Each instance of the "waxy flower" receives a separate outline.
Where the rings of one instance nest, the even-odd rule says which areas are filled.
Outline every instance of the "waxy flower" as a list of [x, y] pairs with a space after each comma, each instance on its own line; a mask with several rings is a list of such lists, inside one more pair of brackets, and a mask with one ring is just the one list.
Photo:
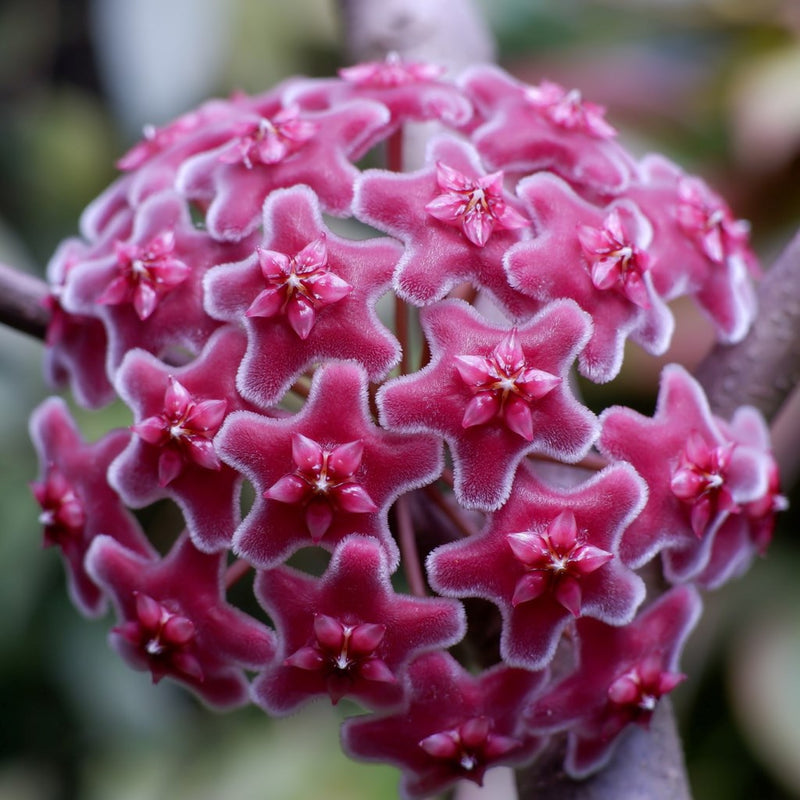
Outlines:
[[110, 464], [128, 444], [130, 433], [122, 430], [111, 431], [94, 444], [85, 442], [64, 401], [60, 398], [49, 398], [33, 412], [30, 422], [30, 433], [40, 461], [40, 478], [31, 484], [31, 490], [40, 507], [39, 521], [43, 527], [44, 545], [58, 547], [61, 551], [67, 576], [69, 594], [76, 606], [87, 616], [99, 616], [107, 606], [102, 592], [85, 570], [85, 555], [95, 537], [101, 533], [109, 533], [124, 546], [146, 558], [155, 557], [155, 551], [133, 516], [124, 506], [120, 498], [107, 482], [107, 472]]
[[253, 301], [245, 314], [250, 317], [272, 317], [280, 313], [286, 314], [292, 328], [301, 339], [307, 338], [315, 322], [317, 310], [340, 300], [352, 291], [352, 286], [327, 268], [327, 253], [326, 238], [324, 234], [320, 238], [308, 244], [298, 253], [290, 256], [275, 251], [258, 248], [258, 261], [267, 286]]
[[504, 662], [537, 670], [550, 662], [563, 632], [576, 617], [594, 617], [614, 626], [628, 624], [645, 595], [644, 581], [621, 563], [616, 551], [624, 531], [643, 506], [646, 491], [641, 480], [628, 465], [616, 464], [600, 472], [591, 479], [569, 490], [551, 488], [523, 467], [518, 470], [508, 502], [491, 516], [483, 533], [435, 549], [427, 559], [430, 584], [444, 595], [481, 597], [499, 606], [503, 621], [500, 650]]
[[718, 530], [725, 520], [740, 510], [740, 506], [763, 497], [768, 491], [771, 457], [767, 449], [733, 441], [725, 424], [720, 425], [712, 415], [702, 389], [680, 366], [670, 365], [663, 372], [655, 415], [649, 419], [627, 408], [611, 407], [601, 414], [602, 431], [597, 445], [607, 456], [628, 461], [647, 482], [650, 493], [645, 507], [623, 536], [619, 551], [624, 562], [636, 569], [662, 550], [693, 551], [692, 574], [682, 573], [682, 581], [705, 569]]
[[397, 706], [404, 697], [403, 685], [407, 665], [420, 653], [452, 645], [462, 637], [466, 626], [463, 609], [457, 601], [440, 598], [413, 598], [396, 593], [392, 587], [387, 556], [376, 540], [355, 535], [344, 538], [337, 546], [325, 573], [320, 580], [284, 566], [259, 573], [255, 584], [256, 596], [275, 622], [282, 645], [275, 659], [257, 678], [253, 688], [255, 701], [273, 713], [285, 715], [315, 696], [328, 695], [334, 704], [347, 695], [371, 709]]
[[486, 423], [498, 415], [510, 429], [528, 441], [533, 440], [533, 417], [531, 411], [531, 404], [549, 393], [561, 383], [561, 377], [528, 365], [521, 347], [516, 327], [492, 350], [490, 356], [476, 356], [464, 355], [456, 356], [456, 369], [464, 382], [474, 394], [464, 413], [461, 425], [466, 428]]
[[335, 510], [358, 514], [376, 512], [378, 507], [355, 476], [361, 465], [364, 448], [363, 441], [357, 440], [323, 449], [319, 443], [300, 433], [293, 433], [292, 438], [292, 457], [296, 468], [293, 472], [281, 478], [263, 493], [266, 498], [289, 504], [302, 504], [305, 508], [305, 521], [312, 539], [317, 544], [329, 529]]
[[670, 590], [646, 609], [629, 625], [614, 628], [590, 619], [577, 620], [576, 629], [579, 639], [579, 663], [571, 673], [534, 699], [524, 715], [532, 732], [542, 733], [569, 730], [565, 768], [572, 777], [581, 778], [608, 762], [620, 734], [632, 723], [647, 725], [660, 698], [676, 687], [685, 677], [676, 669], [681, 647], [700, 616], [701, 604], [698, 594], [692, 587], [682, 586]]
[[438, 187], [443, 192], [425, 205], [425, 209], [430, 215], [444, 223], [459, 228], [469, 241], [479, 247], [484, 247], [495, 230], [511, 230], [528, 226], [530, 221], [505, 202], [504, 196], [503, 173], [498, 172], [473, 179], [440, 161], [436, 165], [436, 176]]
[[245, 342], [241, 331], [224, 326], [212, 336], [202, 354], [185, 367], [173, 368], [141, 350], [133, 350], [125, 358], [117, 376], [118, 393], [134, 412], [133, 437], [109, 468], [109, 480], [128, 504], [134, 507], [143, 507], [165, 496], [173, 499], [183, 511], [188, 529], [197, 547], [204, 551], [215, 551], [229, 545], [232, 532], [240, 517], [238, 493], [242, 477], [220, 461], [215, 440], [224, 416], [237, 410], [250, 408], [235, 391], [235, 369], [244, 352]]
[[87, 555], [87, 571], [112, 599], [120, 622], [110, 633], [111, 644], [134, 669], [150, 671], [155, 683], [166, 676], [181, 682], [212, 706], [225, 707], [240, 705], [248, 700], [248, 686], [243, 669], [255, 669], [270, 659], [275, 649], [275, 639], [271, 630], [227, 603], [224, 598], [223, 575], [226, 564], [224, 554], [208, 555], [197, 550], [185, 534], [178, 538], [168, 555], [161, 559], [144, 559], [103, 534], [95, 539]]
[[623, 197], [606, 206], [595, 205], [579, 195], [567, 182], [547, 172], [539, 172], [519, 182], [518, 192], [534, 222], [536, 236], [511, 248], [503, 258], [510, 285], [542, 304], [564, 297], [570, 298], [592, 316], [593, 325], [590, 340], [579, 356], [580, 372], [595, 382], [605, 382], [616, 376], [622, 364], [625, 340], [630, 337], [651, 354], [662, 354], [669, 345], [674, 325], [673, 316], [654, 286], [651, 274], [656, 265], [649, 254], [653, 240], [653, 226], [637, 206]]
[[263, 117], [245, 120], [233, 127], [235, 139], [219, 154], [219, 161], [228, 164], [242, 164], [248, 169], [253, 169], [255, 165], [271, 165], [279, 163], [295, 153], [317, 134], [319, 125], [311, 119], [303, 119], [297, 108], [289, 107], [281, 110], [271, 118]]
[[113, 305], [131, 301], [140, 319], [147, 319], [154, 311], [161, 295], [166, 294], [186, 279], [190, 270], [185, 263], [174, 257], [175, 237], [173, 231], [166, 231], [143, 245], [124, 243], [115, 243], [115, 252], [119, 274], [97, 299], [97, 303]]
[[563, 377], [588, 336], [587, 318], [570, 300], [553, 303], [513, 333], [490, 324], [464, 302], [450, 300], [426, 308], [419, 318], [431, 348], [432, 362], [417, 373], [388, 381], [377, 395], [383, 425], [396, 430], [436, 432], [446, 440], [453, 455], [456, 498], [465, 505], [487, 509], [497, 508], [507, 499], [516, 467], [527, 453], [537, 452], [568, 461], [580, 461], [593, 441], [596, 429], [594, 416], [576, 401]]
[[227, 401], [223, 399], [197, 399], [173, 376], [169, 376], [169, 383], [164, 395], [164, 407], [161, 412], [134, 425], [131, 429], [146, 442], [161, 449], [158, 466], [159, 484], [165, 487], [178, 476], [188, 461], [206, 469], [219, 470], [221, 466], [212, 441], [225, 415]]
[[426, 433], [398, 433], [374, 425], [367, 402], [367, 379], [363, 369], [352, 363], [330, 363], [317, 372], [303, 410], [292, 416], [271, 418], [254, 412], [230, 413], [215, 442], [223, 462], [249, 478], [258, 493], [253, 506], [234, 534], [234, 547], [237, 553], [259, 567], [273, 567], [301, 547], [316, 543], [330, 550], [348, 534], [357, 533], [375, 537], [383, 544], [393, 569], [398, 563], [400, 553], [388, 527], [388, 509], [401, 493], [433, 482], [442, 471], [441, 447], [436, 437]]
[[543, 673], [498, 666], [476, 676], [471, 675], [446, 653], [440, 652], [419, 657], [409, 668], [410, 689], [407, 707], [401, 711], [378, 717], [356, 717], [345, 722], [342, 734], [343, 748], [352, 757], [373, 761], [388, 761], [404, 771], [399, 789], [403, 798], [426, 798], [451, 786], [458, 780], [465, 779], [481, 785], [487, 769], [497, 765], [526, 763], [542, 746], [544, 740], [532, 735], [518, 723], [518, 708], [542, 684]]

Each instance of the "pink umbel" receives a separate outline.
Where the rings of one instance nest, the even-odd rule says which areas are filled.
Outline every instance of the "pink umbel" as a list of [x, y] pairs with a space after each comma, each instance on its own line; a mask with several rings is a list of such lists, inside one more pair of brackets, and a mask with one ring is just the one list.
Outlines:
[[[360, 712], [344, 722], [342, 744], [349, 756], [398, 766], [402, 797], [421, 799], [466, 779], [479, 784], [493, 765], [529, 765], [556, 735], [567, 738], [566, 772], [581, 778], [606, 764], [624, 730], [648, 723], [658, 703], [684, 680], [678, 660], [700, 610], [699, 594], [742, 573], [773, 536], [776, 514], [786, 507], [766, 425], [754, 408], [741, 408], [727, 421], [714, 415], [699, 384], [680, 365], [665, 366], [653, 416], [617, 404], [589, 410], [576, 379], [613, 386], [631, 342], [652, 357], [666, 353], [677, 322], [668, 302], [693, 297], [721, 342], [741, 341], [756, 314], [752, 281], [759, 273], [745, 224], [707, 184], [657, 155], [636, 159], [621, 143], [603, 108], [570, 86], [526, 84], [495, 66], [476, 66], [460, 75], [392, 54], [322, 79], [293, 78], [261, 95], [233, 94], [152, 129], [118, 161], [122, 175], [85, 210], [79, 236], [65, 241], [50, 260], [46, 375], [90, 409], [121, 400], [129, 425], [87, 443], [62, 399], [48, 399], [32, 414], [31, 433], [42, 467], [31, 488], [40, 509], [43, 541], [63, 553], [70, 595], [82, 613], [98, 616], [110, 601], [117, 615], [110, 644], [131, 667], [182, 683], [215, 708], [251, 703], [281, 717], [318, 698]], [[402, 169], [406, 125], [423, 122], [432, 132], [420, 162]], [[249, 572], [258, 605], [236, 608]]]

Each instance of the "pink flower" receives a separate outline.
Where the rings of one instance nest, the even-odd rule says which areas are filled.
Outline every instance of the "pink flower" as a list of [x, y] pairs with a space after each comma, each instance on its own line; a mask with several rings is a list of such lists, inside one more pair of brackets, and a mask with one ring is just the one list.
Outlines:
[[443, 192], [425, 205], [425, 210], [435, 218], [449, 225], [460, 228], [469, 241], [479, 247], [484, 247], [495, 229], [510, 230], [526, 227], [530, 222], [505, 202], [502, 171], [472, 179], [441, 161], [436, 164], [436, 182]]
[[296, 432], [292, 437], [292, 456], [296, 470], [281, 478], [264, 492], [264, 497], [288, 504], [300, 504], [304, 506], [306, 525], [313, 541], [317, 544], [329, 529], [335, 510], [359, 514], [376, 512], [378, 507], [354, 475], [361, 466], [364, 447], [360, 439], [324, 449], [318, 442]]
[[290, 256], [279, 252], [257, 248], [259, 264], [267, 286], [255, 299], [246, 312], [247, 316], [272, 317], [280, 313], [286, 314], [292, 328], [301, 339], [307, 338], [316, 319], [317, 310], [340, 300], [352, 291], [352, 286], [327, 268], [327, 253], [326, 238], [324, 233], [320, 238], [308, 244], [298, 253]]
[[544, 82], [538, 87], [520, 82], [497, 67], [481, 65], [468, 70], [461, 79], [466, 93], [473, 100], [484, 122], [474, 130], [471, 137], [482, 158], [490, 168], [512, 172], [520, 177], [543, 170], [551, 171], [566, 180], [583, 194], [607, 197], [620, 194], [635, 173], [632, 157], [613, 137], [614, 129], [604, 120], [602, 107], [582, 101], [577, 93], [569, 93], [552, 83]]
[[685, 678], [676, 668], [683, 644], [700, 615], [701, 605], [698, 593], [691, 586], [673, 588], [649, 606], [629, 625], [614, 628], [590, 619], [581, 619], [575, 624], [580, 643], [578, 664], [572, 672], [534, 699], [524, 715], [532, 732], [540, 733], [569, 730], [565, 769], [570, 776], [579, 779], [602, 767], [611, 757], [619, 735], [631, 722], [647, 726], [659, 699]]
[[[649, 489], [648, 503], [623, 537], [620, 548], [623, 561], [636, 569], [660, 551], [692, 551], [691, 572], [682, 572], [681, 581], [694, 576], [706, 567], [719, 526], [729, 517], [740, 512], [741, 505], [763, 496], [767, 489], [771, 457], [765, 449], [732, 442], [725, 425], [720, 425], [711, 413], [701, 387], [680, 366], [670, 365], [663, 370], [655, 416], [651, 419], [625, 408], [611, 407], [601, 414], [602, 431], [597, 445], [607, 456], [628, 461], [647, 482]], [[667, 565], [671, 557], [665, 554]]]
[[149, 444], [163, 449], [159, 458], [159, 485], [165, 486], [172, 482], [181, 472], [185, 462], [191, 462], [206, 469], [219, 470], [221, 465], [211, 442], [225, 415], [227, 401], [223, 399], [212, 399], [198, 400], [173, 376], [169, 376], [169, 383], [164, 396], [164, 407], [161, 412], [134, 425], [131, 429]]
[[388, 558], [376, 540], [355, 535], [344, 538], [337, 546], [323, 578], [316, 579], [284, 566], [258, 574], [255, 593], [277, 626], [282, 650], [254, 682], [255, 701], [274, 714], [286, 715], [316, 696], [327, 694], [335, 705], [345, 695], [370, 708], [390, 708], [402, 702], [406, 666], [420, 653], [452, 645], [464, 635], [465, 617], [459, 602], [440, 598], [413, 598], [396, 593], [391, 584]]
[[614, 289], [638, 306], [646, 309], [651, 305], [643, 278], [649, 267], [649, 257], [636, 240], [641, 238], [637, 230], [637, 218], [617, 206], [606, 216], [600, 229], [584, 225], [579, 229], [578, 236], [589, 263], [592, 281], [596, 288], [602, 290]]
[[567, 90], [552, 81], [544, 81], [537, 86], [529, 87], [525, 92], [526, 101], [538, 109], [553, 124], [570, 131], [578, 131], [599, 139], [611, 138], [616, 135], [616, 130], [604, 120], [605, 109], [601, 105], [584, 101], [578, 89]]
[[305, 187], [274, 192], [264, 205], [264, 235], [261, 246], [245, 260], [212, 268], [205, 281], [205, 305], [210, 315], [217, 319], [246, 326], [248, 346], [237, 377], [238, 389], [247, 400], [268, 407], [280, 401], [293, 382], [306, 370], [324, 360], [353, 360], [362, 364], [373, 381], [382, 380], [399, 359], [399, 343], [378, 318], [374, 306], [388, 288], [400, 251], [397, 243], [385, 237], [356, 242], [333, 234], [324, 223], [317, 197]]
[[461, 425], [466, 428], [486, 423], [496, 416], [500, 416], [508, 427], [528, 441], [533, 440], [533, 418], [530, 407], [533, 402], [545, 396], [561, 383], [561, 378], [544, 370], [529, 367], [519, 342], [517, 331], [515, 327], [486, 357], [466, 355], [457, 356], [455, 365], [461, 378], [474, 394], [464, 413]]
[[507, 500], [516, 468], [526, 453], [541, 452], [563, 460], [580, 460], [591, 444], [596, 432], [594, 416], [576, 401], [563, 377], [588, 334], [586, 317], [570, 300], [554, 303], [513, 333], [490, 324], [465, 303], [452, 300], [433, 305], [421, 314], [421, 323], [431, 348], [432, 362], [417, 373], [388, 381], [377, 395], [383, 424], [395, 430], [436, 432], [447, 441], [453, 456], [456, 498], [464, 505], [486, 509], [497, 508]]
[[99, 616], [106, 608], [104, 595], [85, 569], [85, 555], [97, 534], [108, 532], [124, 546], [146, 558], [154, 558], [155, 551], [137, 522], [107, 482], [107, 471], [110, 464], [128, 444], [130, 433], [122, 430], [111, 431], [95, 443], [85, 443], [64, 401], [60, 398], [49, 398], [33, 412], [30, 423], [30, 433], [40, 461], [40, 477], [30, 485], [41, 510], [39, 520], [43, 527], [44, 544], [60, 548], [67, 575], [69, 594], [77, 608], [87, 616]]
[[[450, 289], [466, 280], [488, 291], [513, 315], [530, 314], [535, 306], [510, 288], [502, 267], [502, 256], [508, 248], [526, 236], [528, 229], [513, 197], [503, 189], [498, 177], [489, 175], [472, 147], [454, 138], [444, 137], [432, 140], [428, 150], [427, 166], [414, 173], [400, 174], [385, 170], [367, 170], [357, 184], [353, 210], [359, 219], [403, 241], [405, 249], [395, 271], [394, 286], [399, 296], [417, 305], [426, 305], [443, 298]], [[498, 218], [509, 219], [509, 227], [498, 224]], [[476, 198], [467, 215], [473, 193]], [[436, 213], [429, 211], [431, 202]]]
[[106, 590], [113, 600], [120, 623], [110, 633], [111, 644], [134, 669], [149, 670], [155, 683], [166, 676], [185, 684], [210, 705], [224, 708], [243, 704], [249, 697], [243, 669], [255, 669], [270, 659], [275, 650], [275, 639], [271, 630], [226, 602], [221, 582], [225, 561], [224, 554], [208, 555], [197, 550], [186, 535], [180, 536], [166, 558], [147, 560], [123, 547], [109, 537], [100, 535], [95, 539], [87, 556], [87, 569], [95, 581]]
[[188, 276], [189, 268], [181, 261], [171, 256], [176, 242], [173, 231], [165, 231], [143, 245], [124, 243], [115, 243], [115, 251], [119, 274], [96, 300], [102, 304], [132, 303], [140, 319], [147, 319], [154, 311], [161, 295], [165, 294], [184, 281]]
[[447, 653], [437, 652], [418, 658], [409, 668], [409, 694], [406, 708], [381, 716], [354, 717], [345, 722], [342, 734], [343, 748], [352, 757], [372, 761], [387, 761], [404, 771], [400, 786], [401, 797], [422, 799], [446, 789], [462, 778], [481, 785], [486, 770], [495, 765], [506, 764], [519, 765], [530, 761], [542, 746], [544, 740], [530, 734], [518, 721], [518, 707], [542, 685], [543, 673], [509, 668], [501, 665], [473, 677]]
[[538, 670], [550, 662], [563, 632], [575, 617], [591, 616], [612, 625], [628, 624], [645, 595], [643, 580], [621, 564], [617, 553], [620, 537], [644, 504], [645, 486], [629, 466], [618, 464], [601, 471], [590, 480], [570, 490], [552, 489], [526, 469], [519, 469], [508, 502], [491, 516], [482, 534], [434, 549], [427, 562], [430, 585], [449, 597], [480, 597], [497, 605], [504, 619], [499, 651], [506, 663]]
[[189, 531], [197, 547], [204, 551], [216, 551], [229, 544], [231, 534], [240, 517], [238, 494], [242, 478], [219, 460], [215, 437], [225, 415], [237, 410], [252, 407], [240, 398], [234, 388], [236, 366], [244, 352], [244, 337], [241, 331], [225, 327], [212, 336], [200, 357], [183, 367], [175, 368], [138, 349], [129, 352], [118, 372], [116, 385], [120, 395], [133, 411], [135, 421], [131, 441], [110, 467], [109, 480], [129, 505], [142, 508], [165, 496], [173, 499], [183, 511]]
[[674, 325], [673, 316], [653, 284], [651, 272], [657, 265], [650, 257], [653, 234], [652, 225], [637, 206], [623, 197], [604, 207], [587, 202], [564, 180], [544, 171], [523, 179], [518, 186], [518, 192], [534, 222], [536, 237], [513, 246], [506, 254], [504, 262], [510, 285], [541, 303], [564, 297], [570, 297], [592, 316], [593, 326], [590, 340], [579, 356], [580, 372], [595, 382], [608, 382], [618, 373], [622, 364], [625, 340], [630, 337], [651, 354], [661, 354], [668, 348]]
[[375, 426], [367, 402], [367, 379], [363, 369], [352, 363], [330, 363], [316, 374], [308, 400], [301, 411], [293, 416], [272, 418], [252, 411], [231, 413], [215, 441], [223, 462], [249, 478], [256, 490], [256, 499], [249, 513], [234, 533], [235, 551], [259, 567], [269, 568], [287, 559], [295, 550], [313, 543], [330, 550], [351, 532], [374, 537], [381, 542], [394, 569], [400, 556], [388, 525], [388, 509], [400, 494], [436, 480], [442, 469], [440, 444], [434, 436], [422, 432], [399, 433]]
[[409, 84], [422, 83], [434, 80], [442, 76], [445, 69], [440, 65], [423, 62], [403, 61], [397, 53], [390, 52], [383, 61], [367, 62], [340, 69], [339, 74], [343, 79], [360, 87], [379, 88], [395, 88]]
[[273, 118], [262, 117], [243, 121], [236, 124], [234, 131], [237, 138], [228, 145], [219, 155], [220, 161], [227, 164], [243, 164], [248, 170], [259, 164], [268, 165], [277, 164], [295, 153], [318, 133], [318, 125], [312, 120], [301, 118], [299, 110], [291, 107], [280, 110]]

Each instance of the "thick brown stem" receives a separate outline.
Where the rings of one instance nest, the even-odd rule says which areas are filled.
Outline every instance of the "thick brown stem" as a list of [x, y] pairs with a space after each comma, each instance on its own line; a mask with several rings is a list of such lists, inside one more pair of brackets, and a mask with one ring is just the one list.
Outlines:
[[583, 781], [574, 781], [567, 777], [561, 767], [564, 754], [564, 741], [557, 741], [552, 749], [538, 763], [536, 769], [522, 773], [518, 781], [519, 797], [540, 800], [689, 800], [690, 796], [682, 751], [671, 706], [667, 698], [660, 702], [653, 715], [649, 729], [633, 725], [623, 736], [608, 767]]
[[800, 232], [788, 245], [758, 285], [759, 313], [748, 336], [740, 343], [732, 346], [717, 345], [698, 367], [696, 374], [705, 389], [714, 412], [728, 418], [740, 404], [756, 405], [768, 419], [772, 419], [800, 379]]
[[0, 263], [0, 322], [37, 338], [44, 340], [51, 313], [44, 303], [49, 293], [49, 287], [44, 281]]

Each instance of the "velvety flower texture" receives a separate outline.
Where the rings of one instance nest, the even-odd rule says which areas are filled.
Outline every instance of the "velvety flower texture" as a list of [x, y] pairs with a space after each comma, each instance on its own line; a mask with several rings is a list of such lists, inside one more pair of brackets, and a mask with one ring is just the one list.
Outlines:
[[[465, 779], [479, 783], [494, 764], [529, 765], [553, 737], [567, 737], [566, 771], [577, 778], [603, 766], [630, 724], [647, 725], [660, 698], [680, 685], [679, 656], [701, 607], [696, 587], [713, 588], [742, 572], [773, 536], [776, 513], [787, 507], [765, 423], [753, 408], [740, 408], [729, 421], [714, 416], [698, 383], [680, 366], [665, 367], [653, 418], [615, 404], [595, 415], [576, 391], [575, 371], [592, 382], [611, 382], [620, 372], [628, 339], [653, 356], [667, 351], [676, 321], [667, 303], [687, 294], [704, 310], [722, 342], [741, 341], [756, 313], [751, 280], [759, 274], [746, 226], [710, 187], [658, 155], [637, 159], [626, 150], [602, 107], [551, 81], [529, 86], [494, 66], [477, 66], [458, 76], [393, 54], [322, 79], [293, 78], [260, 95], [213, 100], [158, 129], [152, 128], [117, 162], [123, 174], [83, 212], [80, 237], [69, 238], [50, 259], [46, 375], [91, 409], [121, 398], [132, 424], [87, 444], [61, 399], [46, 400], [32, 415], [31, 433], [42, 466], [31, 490], [39, 505], [44, 542], [63, 552], [71, 598], [85, 615], [98, 615], [110, 598], [117, 615], [110, 643], [132, 667], [177, 681], [217, 708], [252, 701], [269, 714], [285, 716], [316, 697], [361, 709], [343, 724], [343, 747], [353, 758], [386, 761], [402, 770], [401, 795], [421, 799]], [[167, 500], [183, 517], [174, 541], [153, 546], [128, 509], [157, 519]], [[404, 170], [404, 130], [421, 121], [432, 132], [422, 162]], [[254, 594], [270, 623], [232, 605], [236, 582], [254, 571]]]

